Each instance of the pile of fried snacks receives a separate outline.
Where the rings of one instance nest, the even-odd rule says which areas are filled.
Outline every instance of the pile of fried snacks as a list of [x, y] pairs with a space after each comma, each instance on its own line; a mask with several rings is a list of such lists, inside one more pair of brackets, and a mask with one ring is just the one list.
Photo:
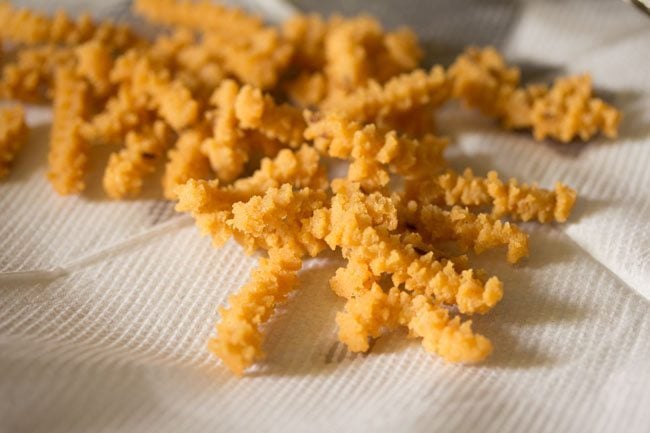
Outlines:
[[[399, 327], [407, 327], [409, 337], [420, 339], [425, 350], [451, 362], [479, 362], [491, 353], [492, 342], [472, 329], [471, 315], [488, 313], [504, 296], [500, 278], [470, 265], [468, 253], [479, 254], [504, 245], [508, 263], [515, 264], [528, 255], [528, 236], [515, 221], [566, 222], [576, 199], [576, 192], [559, 181], [551, 190], [501, 177], [494, 170], [481, 177], [468, 168], [460, 173], [448, 167], [444, 154], [449, 140], [436, 134], [436, 111], [451, 99], [498, 121], [503, 128], [529, 131], [536, 140], [549, 139], [564, 143], [591, 138], [600, 133], [615, 138], [621, 113], [593, 95], [590, 75], [559, 78], [552, 84], [521, 84], [519, 68], [509, 66], [494, 48], [469, 48], [448, 67], [419, 68], [423, 51], [414, 33], [405, 27], [388, 31], [373, 17], [296, 15], [277, 27], [268, 26], [258, 17], [205, 0], [135, 0], [134, 12], [162, 29], [153, 41], [124, 25], [59, 12], [50, 16], [0, 3], [0, 34], [4, 47], [0, 92], [4, 99], [29, 103], [52, 101], [54, 111], [47, 176], [54, 190], [61, 195], [82, 193], [94, 145], [114, 148], [104, 167], [103, 188], [112, 200], [138, 196], [145, 181], [164, 163], [161, 181], [165, 198], [176, 201], [176, 211], [190, 213], [203, 234], [210, 236], [217, 247], [233, 237], [247, 252], [266, 251], [249, 280], [219, 311], [220, 318], [208, 347], [238, 376], [263, 357], [264, 329], [278, 306], [299, 289], [301, 262], [326, 250], [339, 250], [346, 262], [330, 279], [331, 290], [347, 301], [336, 317], [339, 339], [353, 352], [368, 352], [371, 340]], [[16, 105], [0, 110], [0, 176], [6, 176], [28, 135], [22, 106]], [[347, 161], [347, 175], [333, 179], [327, 174], [333, 160]]]

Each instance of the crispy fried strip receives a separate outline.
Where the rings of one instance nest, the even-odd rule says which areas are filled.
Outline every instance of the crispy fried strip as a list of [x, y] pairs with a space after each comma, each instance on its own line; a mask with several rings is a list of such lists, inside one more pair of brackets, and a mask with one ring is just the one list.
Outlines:
[[163, 191], [165, 198], [172, 200], [176, 198], [176, 187], [185, 183], [191, 179], [204, 179], [209, 177], [212, 172], [208, 159], [201, 151], [201, 147], [205, 134], [200, 128], [196, 128], [187, 130], [181, 134], [177, 140], [175, 145], [168, 153], [168, 160], [162, 180]]
[[507, 260], [511, 263], [516, 263], [522, 258], [528, 256], [528, 235], [513, 223], [501, 221], [487, 214], [475, 214], [464, 208], [457, 206], [448, 211], [431, 204], [418, 205], [418, 202], [411, 201], [400, 209], [405, 223], [415, 226], [418, 233], [425, 235], [428, 242], [437, 242], [449, 240], [458, 240], [464, 248], [472, 248], [478, 254], [501, 245], [507, 245]]
[[531, 128], [535, 140], [542, 140], [547, 137], [566, 143], [578, 138], [586, 141], [600, 132], [611, 138], [616, 137], [621, 117], [620, 112], [600, 99], [593, 97], [591, 76], [585, 75], [557, 79], [550, 89], [544, 85], [535, 84], [520, 88], [520, 73], [518, 68], [507, 66], [499, 53], [492, 46], [481, 49], [471, 47], [459, 56], [449, 70], [449, 76], [452, 81], [452, 95], [460, 99], [468, 106], [477, 108], [486, 115], [499, 119], [506, 128]]
[[445, 164], [442, 154], [447, 145], [447, 140], [430, 135], [425, 137], [420, 141], [403, 135], [399, 135], [394, 131], [382, 132], [373, 124], [363, 126], [357, 122], [349, 121], [335, 114], [320, 115], [307, 112], [305, 116], [308, 122], [308, 126], [304, 133], [306, 140], [313, 140], [316, 148], [332, 157], [360, 159], [364, 158], [371, 159], [388, 166], [390, 172], [400, 174], [406, 177], [420, 177], [439, 171]]
[[169, 131], [165, 123], [159, 120], [150, 127], [137, 131], [132, 131], [127, 134], [124, 148], [118, 152], [111, 154], [104, 172], [103, 183], [104, 189], [108, 196], [114, 199], [137, 196], [141, 191], [145, 177], [155, 171], [157, 162], [164, 154], [168, 144]]
[[303, 143], [303, 135], [306, 125], [300, 110], [287, 104], [277, 105], [271, 96], [262, 94], [261, 90], [247, 85], [241, 88], [235, 103], [235, 113], [241, 127], [248, 129], [254, 129], [271, 139], [275, 139], [295, 149]]
[[87, 165], [87, 142], [80, 133], [80, 127], [89, 110], [89, 86], [78, 76], [73, 68], [67, 67], [60, 67], [55, 75], [54, 98], [54, 109], [52, 129], [50, 137], [50, 148], [48, 157], [49, 169], [47, 176], [56, 192], [62, 195], [75, 194], [81, 192], [85, 186], [84, 181]]
[[218, 356], [232, 372], [241, 377], [245, 369], [264, 356], [262, 348], [263, 336], [260, 326], [269, 320], [274, 313], [277, 305], [285, 301], [290, 292], [293, 291], [298, 281], [297, 274], [302, 264], [300, 257], [296, 255], [292, 249], [273, 249], [269, 251], [269, 257], [260, 259], [258, 268], [252, 271], [250, 281], [240, 289], [238, 293], [230, 296], [228, 300], [229, 308], [220, 308], [219, 312], [221, 317], [216, 327], [217, 336], [211, 339], [208, 344], [209, 350]]
[[339, 327], [339, 338], [352, 352], [365, 352], [369, 349], [368, 338], [381, 336], [383, 332], [399, 325], [407, 326], [412, 335], [422, 338], [422, 344], [428, 352], [439, 355], [448, 362], [478, 362], [488, 356], [492, 348], [490, 341], [479, 334], [474, 334], [471, 329], [471, 321], [461, 322], [459, 317], [451, 318], [448, 310], [431, 302], [426, 296], [409, 294], [394, 287], [386, 293], [375, 283], [371, 289], [361, 295], [347, 301], [344, 312], [337, 313], [336, 321]]
[[74, 55], [71, 49], [50, 45], [45, 45], [20, 50], [15, 61], [5, 64], [2, 70], [2, 78], [0, 82], [0, 97], [29, 102], [40, 102], [52, 98], [55, 70], [59, 67], [72, 67]]
[[189, 212], [196, 219], [196, 224], [204, 235], [210, 235], [215, 246], [221, 246], [233, 233], [233, 229], [225, 222], [232, 217], [232, 209], [234, 202], [248, 202], [252, 197], [262, 195], [267, 191], [273, 188], [277, 188], [284, 184], [290, 184], [298, 188], [310, 187], [322, 191], [327, 183], [327, 179], [324, 168], [320, 166], [318, 153], [314, 149], [304, 145], [299, 151], [293, 151], [286, 149], [282, 150], [274, 159], [266, 158], [262, 160], [260, 168], [250, 177], [237, 180], [234, 184], [227, 186], [220, 185], [219, 181], [191, 180], [175, 189], [178, 199], [176, 210], [180, 212]]
[[427, 72], [420, 69], [391, 78], [383, 86], [371, 80], [365, 87], [359, 88], [346, 95], [334, 95], [322, 104], [322, 108], [327, 111], [333, 111], [352, 120], [364, 122], [372, 121], [379, 118], [393, 115], [396, 113], [408, 111], [415, 107], [424, 106], [438, 106], [447, 100], [449, 95], [449, 83], [441, 66], [436, 66]]
[[52, 18], [27, 9], [16, 9], [8, 2], [1, 2], [0, 7], [0, 38], [14, 42], [28, 45], [47, 44], [59, 44], [76, 45], [94, 39], [109, 44], [116, 49], [123, 49], [139, 42], [139, 38], [131, 30], [128, 26], [116, 24], [109, 21], [101, 22], [96, 22], [87, 14], [80, 15], [76, 20], [69, 17], [65, 11], [61, 10], [57, 11]]
[[27, 139], [28, 133], [28, 128], [25, 119], [25, 113], [22, 106], [18, 105], [0, 109], [0, 179], [6, 177], [9, 173], [11, 165], [20, 150], [24, 145]]
[[498, 174], [492, 170], [485, 178], [475, 176], [469, 168], [460, 175], [450, 170], [446, 173], [429, 180], [418, 180], [407, 183], [406, 197], [424, 203], [445, 204], [449, 206], [460, 204], [466, 206], [492, 206], [492, 215], [497, 218], [508, 216], [517, 220], [528, 221], [536, 218], [541, 224], [554, 221], [565, 222], [570, 214], [576, 199], [576, 192], [560, 182], [556, 183], [555, 187], [552, 191], [540, 188], [535, 185], [521, 184], [515, 179], [511, 179], [506, 183], [499, 179]]

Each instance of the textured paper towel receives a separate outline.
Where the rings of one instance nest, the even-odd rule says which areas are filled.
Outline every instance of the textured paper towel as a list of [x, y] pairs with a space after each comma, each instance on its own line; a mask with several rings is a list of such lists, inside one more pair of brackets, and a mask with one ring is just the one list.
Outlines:
[[[476, 329], [493, 339], [496, 351], [484, 365], [468, 367], [448, 365], [429, 355], [400, 333], [378, 340], [369, 356], [352, 356], [336, 341], [334, 315], [341, 305], [326, 283], [338, 263], [336, 257], [311, 261], [301, 273], [301, 288], [269, 327], [266, 362], [243, 379], [235, 379], [206, 351], [205, 342], [212, 332], [216, 308], [246, 280], [253, 262], [233, 242], [215, 251], [208, 240], [200, 238], [188, 218], [174, 215], [170, 204], [148, 197], [132, 202], [106, 202], [100, 188], [102, 155], [93, 155], [94, 171], [88, 192], [81, 197], [57, 197], [44, 179], [49, 110], [29, 110], [32, 135], [10, 178], [0, 186], [0, 268], [3, 272], [64, 267], [70, 272], [54, 280], [0, 282], [0, 432], [87, 432], [324, 431], [650, 432], [650, 206], [650, 21], [620, 2], [474, 2], [409, 0], [393, 6], [369, 2], [365, 7], [391, 25], [412, 24], [431, 45], [433, 55], [443, 59], [467, 43], [496, 43], [511, 61], [524, 64], [527, 77], [546, 79], [560, 73], [591, 71], [596, 85], [626, 113], [620, 139], [565, 146], [533, 142], [528, 136], [502, 132], [478, 116], [450, 107], [440, 117], [441, 128], [458, 142], [450, 156], [455, 166], [471, 165], [480, 172], [494, 167], [504, 174], [549, 186], [560, 178], [577, 189], [581, 195], [572, 221], [562, 226], [525, 225], [531, 233], [531, 259], [512, 269], [500, 257], [482, 258], [483, 264], [504, 279], [506, 293], [503, 301], [489, 316], [476, 319]], [[340, 0], [319, 7], [355, 12], [364, 6]], [[120, 10], [103, 1], [103, 12], [115, 14]], [[276, 1], [257, 10], [276, 12]]]

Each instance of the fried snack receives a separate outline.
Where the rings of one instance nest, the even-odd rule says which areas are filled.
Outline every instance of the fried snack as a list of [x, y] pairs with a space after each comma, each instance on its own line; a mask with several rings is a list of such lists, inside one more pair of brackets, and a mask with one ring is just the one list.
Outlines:
[[9, 2], [1, 2], [0, 7], [0, 39], [27, 45], [48, 44], [76, 45], [94, 39], [110, 44], [114, 49], [123, 49], [138, 42], [139, 38], [127, 26], [115, 24], [109, 21], [97, 23], [87, 14], [82, 14], [75, 20], [70, 17], [62, 10], [57, 11], [51, 18], [27, 9], [14, 9]]
[[54, 96], [54, 110], [49, 153], [48, 157], [49, 169], [47, 176], [55, 191], [61, 195], [77, 194], [85, 188], [84, 177], [86, 172], [88, 144], [80, 132], [80, 128], [90, 109], [89, 95], [90, 91], [89, 86], [79, 77], [74, 69], [70, 67], [59, 67], [55, 75]]
[[580, 76], [561, 78], [557, 79], [553, 85], [543, 97], [534, 99], [531, 112], [531, 122], [534, 139], [539, 140], [549, 137], [564, 143], [568, 143], [578, 136], [584, 142], [600, 132], [610, 138], [616, 138], [621, 117], [620, 112], [600, 99], [593, 97], [591, 77], [587, 74]]
[[178, 80], [171, 80], [164, 70], [157, 70], [150, 60], [145, 57], [135, 61], [128, 55], [117, 61], [124, 61], [123, 65], [116, 65], [115, 74], [118, 78], [121, 74], [120, 69], [132, 66], [131, 71], [125, 69], [124, 73], [128, 75], [135, 93], [141, 92], [149, 97], [159, 114], [175, 131], [179, 131], [194, 124], [198, 120], [199, 112], [199, 105], [193, 98], [190, 91]]
[[288, 105], [277, 105], [271, 96], [262, 94], [261, 90], [245, 85], [240, 90], [235, 103], [235, 113], [241, 127], [247, 129], [255, 129], [269, 138], [277, 140], [293, 148], [299, 147], [303, 141], [303, 135], [306, 125], [300, 110]]
[[491, 353], [492, 346], [488, 339], [478, 334], [474, 334], [471, 329], [471, 321], [461, 322], [459, 317], [451, 318], [448, 310], [431, 302], [427, 297], [420, 295], [412, 295], [393, 287], [386, 294], [377, 284], [373, 284], [372, 288], [363, 294], [347, 301], [344, 312], [337, 313], [336, 321], [339, 328], [339, 338], [353, 352], [366, 352], [369, 348], [368, 339], [379, 337], [386, 331], [399, 325], [407, 326], [413, 337], [423, 338], [422, 344], [428, 352], [438, 355], [450, 362], [479, 362]]
[[314, 212], [327, 204], [327, 195], [325, 191], [306, 188], [294, 191], [292, 184], [286, 183], [279, 188], [270, 188], [263, 195], [253, 196], [246, 202], [235, 203], [232, 208], [232, 219], [227, 222], [234, 230], [234, 235], [238, 242], [249, 252], [259, 249], [268, 250], [283, 248], [289, 248], [301, 256], [307, 254], [313, 257], [322, 251], [326, 246], [322, 239], [315, 237], [311, 232], [309, 221]]
[[234, 80], [224, 80], [211, 96], [211, 103], [217, 108], [213, 114], [213, 136], [206, 139], [201, 146], [202, 151], [209, 159], [211, 165], [220, 180], [224, 182], [230, 182], [240, 176], [246, 163], [249, 159], [250, 145], [249, 141], [245, 139], [245, 133], [239, 127], [239, 123], [235, 113], [235, 103], [240, 87]]
[[165, 197], [170, 200], [176, 199], [176, 187], [185, 183], [191, 179], [207, 179], [212, 173], [208, 158], [201, 151], [201, 146], [206, 134], [199, 128], [185, 130], [177, 140], [175, 145], [168, 153], [168, 160], [162, 180], [163, 193]]
[[284, 85], [284, 89], [288, 96], [291, 102], [299, 107], [316, 107], [324, 100], [328, 92], [328, 87], [326, 79], [323, 73], [319, 72], [310, 73], [310, 71], [299, 75]]
[[346, 95], [334, 95], [323, 102], [322, 107], [324, 111], [333, 111], [349, 119], [362, 122], [368, 122], [394, 115], [401, 112], [406, 112], [416, 107], [428, 106], [437, 107], [449, 98], [449, 83], [441, 66], [435, 66], [428, 72], [419, 69], [390, 79], [383, 86], [374, 81], [370, 81], [366, 86], [357, 89]]
[[80, 75], [88, 80], [98, 96], [104, 96], [111, 90], [110, 73], [113, 65], [113, 61], [110, 50], [106, 45], [96, 40], [92, 40], [81, 45], [76, 48], [75, 52], [77, 63], [77, 70]]
[[492, 170], [485, 178], [474, 176], [472, 169], [467, 169], [460, 175], [450, 170], [446, 173], [428, 180], [419, 180], [406, 183], [406, 197], [422, 203], [431, 203], [451, 206], [459, 204], [466, 206], [492, 206], [492, 215], [497, 218], [508, 216], [516, 220], [528, 221], [536, 218], [541, 224], [554, 221], [565, 222], [570, 214], [576, 199], [576, 192], [560, 182], [556, 183], [553, 191], [542, 189], [535, 185], [521, 184], [515, 179], [511, 179], [506, 183], [499, 179], [498, 174]]
[[141, 191], [145, 176], [154, 172], [157, 161], [164, 153], [167, 147], [169, 131], [167, 125], [161, 121], [155, 121], [153, 126], [145, 128], [140, 131], [131, 131], [127, 133], [125, 145], [123, 149], [110, 155], [104, 174], [103, 181], [104, 190], [110, 198], [117, 199], [137, 196]]
[[262, 20], [256, 16], [250, 15], [237, 8], [223, 6], [208, 0], [193, 1], [183, 0], [135, 0], [133, 10], [138, 14], [155, 23], [168, 25], [185, 27], [189, 29], [210, 32], [218, 31], [225, 36], [236, 38], [252, 34], [263, 28]]
[[534, 84], [524, 88], [519, 87], [520, 73], [518, 68], [507, 66], [499, 53], [492, 47], [481, 49], [471, 47], [458, 57], [449, 70], [449, 76], [452, 81], [452, 95], [462, 100], [467, 106], [477, 108], [484, 114], [499, 119], [507, 129], [532, 128], [534, 138], [541, 141], [547, 137], [566, 143], [578, 137], [585, 141], [600, 132], [611, 138], [616, 137], [621, 115], [616, 109], [597, 98], [593, 97], [591, 79], [589, 75], [562, 78], [558, 79], [550, 89], [546, 85]]
[[[404, 326], [412, 337], [421, 338], [424, 349], [451, 362], [477, 362], [491, 353], [491, 343], [459, 315], [485, 314], [501, 301], [504, 286], [498, 278], [472, 266], [467, 252], [481, 253], [503, 246], [512, 265], [528, 255], [528, 235], [509, 220], [567, 221], [577, 193], [560, 182], [551, 191], [511, 179], [503, 182], [494, 171], [484, 177], [450, 171], [443, 155], [448, 141], [435, 135], [437, 108], [453, 97], [512, 128], [531, 130], [536, 139], [588, 139], [600, 132], [615, 137], [621, 114], [594, 96], [589, 75], [559, 79], [553, 85], [521, 85], [519, 69], [507, 65], [497, 50], [469, 48], [446, 72], [441, 66], [418, 70], [422, 50], [414, 33], [406, 27], [387, 32], [376, 19], [368, 16], [323, 18], [316, 15], [296, 15], [278, 28], [267, 26], [257, 17], [204, 0], [135, 0], [134, 10], [155, 23], [170, 26], [169, 33], [145, 41], [125, 26], [94, 21], [85, 14], [74, 20], [62, 12], [49, 17], [0, 3], [0, 36], [8, 40], [13, 59], [3, 67], [0, 95], [33, 102], [55, 97], [48, 175], [56, 191], [64, 195], [82, 191], [89, 144], [119, 144], [109, 159], [102, 181], [109, 198], [130, 198], [141, 192], [145, 178], [168, 157], [161, 181], [165, 198], [177, 201], [176, 211], [190, 213], [199, 229], [218, 247], [232, 237], [248, 254], [261, 249], [268, 253], [239, 294], [232, 295], [208, 347], [238, 376], [263, 356], [264, 325], [294, 288], [303, 257], [319, 255], [325, 248], [338, 251], [346, 262], [330, 279], [330, 288], [347, 303], [336, 318], [340, 339], [353, 352], [368, 351], [370, 339]], [[24, 119], [18, 108], [0, 113], [0, 175], [5, 174], [25, 135]]]
[[82, 125], [81, 131], [84, 137], [90, 141], [108, 143], [122, 143], [129, 132], [134, 131], [142, 125], [150, 124], [156, 117], [155, 113], [150, 108], [149, 98], [141, 93], [134, 92], [130, 84], [126, 83], [119, 86], [116, 94], [109, 99], [104, 106], [104, 110], [98, 113]]
[[211, 236], [214, 246], [221, 246], [234, 232], [227, 222], [232, 216], [232, 205], [237, 202], [245, 202], [256, 196], [261, 195], [273, 188], [277, 188], [284, 184], [290, 184], [297, 188], [310, 188], [323, 191], [327, 183], [327, 178], [325, 170], [319, 163], [318, 153], [312, 148], [304, 146], [296, 152], [285, 148], [273, 159], [266, 158], [261, 161], [260, 169], [248, 178], [238, 179], [234, 184], [226, 186], [221, 185], [219, 181], [191, 180], [176, 188], [178, 202], [176, 206], [177, 212], [190, 212], [202, 234]]
[[373, 18], [366, 16], [360, 16], [355, 19], [345, 20], [330, 29], [326, 36], [324, 45], [326, 62], [325, 71], [327, 79], [331, 89], [346, 94], [354, 89], [367, 83], [371, 76], [371, 56], [381, 43], [382, 33], [381, 25]]
[[455, 205], [450, 211], [444, 210], [437, 206], [429, 204], [420, 205], [413, 200], [398, 208], [401, 212], [400, 219], [404, 224], [414, 227], [421, 234], [426, 237], [426, 241], [434, 244], [442, 241], [457, 240], [464, 249], [471, 248], [478, 254], [501, 245], [507, 245], [507, 261], [513, 264], [529, 254], [528, 243], [528, 235], [517, 226], [509, 222], [503, 222], [487, 214], [475, 214], [464, 208]]
[[520, 78], [519, 68], [507, 66], [502, 56], [492, 46], [481, 49], [474, 47], [469, 47], [456, 59], [449, 69], [448, 75], [452, 85], [452, 96], [459, 99], [469, 107], [476, 108], [484, 114], [493, 117], [503, 117], [503, 105], [507, 105], [507, 101], [511, 93], [519, 86]]
[[250, 281], [240, 289], [238, 293], [230, 296], [228, 300], [229, 307], [219, 309], [221, 320], [216, 326], [217, 336], [211, 339], [208, 344], [209, 350], [218, 356], [234, 374], [241, 376], [245, 369], [264, 356], [262, 348], [263, 337], [260, 326], [269, 320], [275, 311], [277, 305], [285, 301], [298, 282], [297, 273], [302, 264], [300, 257], [296, 256], [294, 251], [288, 248], [269, 250], [269, 258], [261, 258], [257, 269], [252, 270]]
[[238, 40], [234, 40], [229, 36], [215, 32], [205, 33], [203, 41], [204, 45], [222, 64], [225, 70], [231, 73], [244, 83], [264, 89], [269, 89], [275, 86], [282, 74], [288, 66], [293, 52], [293, 46], [282, 39], [275, 28], [263, 28]]
[[445, 303], [457, 305], [461, 313], [484, 313], [496, 305], [502, 297], [502, 283], [495, 277], [491, 277], [484, 283], [475, 277], [471, 269], [458, 273], [451, 261], [438, 261], [431, 252], [421, 256], [411, 244], [404, 242], [400, 235], [391, 233], [396, 227], [396, 209], [391, 199], [379, 193], [363, 194], [357, 186], [349, 183], [346, 187], [335, 186], [335, 192], [330, 209], [320, 210], [314, 214], [315, 224], [320, 230], [311, 229], [315, 237], [323, 239], [332, 250], [338, 247], [343, 248], [344, 257], [349, 256], [358, 261], [366, 263], [373, 274], [378, 277], [385, 273], [389, 274], [396, 288], [403, 284], [405, 289], [412, 292], [425, 294]]
[[398, 134], [394, 131], [382, 132], [373, 124], [363, 126], [357, 122], [349, 121], [335, 114], [324, 115], [306, 112], [305, 117], [309, 125], [304, 133], [305, 139], [313, 141], [316, 148], [323, 153], [336, 158], [360, 160], [359, 159], [371, 160], [387, 166], [390, 172], [400, 174], [406, 178], [421, 177], [440, 171], [445, 165], [442, 154], [447, 145], [447, 140], [429, 135], [424, 137], [422, 141]]
[[362, 15], [351, 19], [333, 19], [330, 23], [324, 44], [326, 63], [325, 70], [331, 93], [336, 94], [346, 94], [360, 86], [367, 84], [370, 79], [383, 83], [393, 77], [416, 68], [422, 56], [422, 51], [415, 35], [411, 30], [403, 28], [391, 33], [385, 33], [379, 22], [374, 18]]
[[314, 14], [296, 14], [291, 17], [282, 23], [281, 31], [284, 38], [294, 46], [294, 52], [292, 60], [292, 66], [301, 70], [316, 71], [322, 70], [325, 65], [325, 38], [331, 24], [325, 21], [320, 15]]
[[0, 109], [0, 179], [6, 177], [9, 173], [11, 165], [20, 150], [24, 145], [27, 139], [28, 133], [28, 128], [25, 121], [25, 114], [22, 106], [16, 104], [16, 106]]
[[2, 71], [2, 78], [0, 82], [0, 95], [4, 98], [28, 102], [40, 102], [51, 98], [54, 80], [55, 70], [60, 67], [72, 67], [74, 60], [74, 53], [68, 48], [63, 48], [49, 45], [20, 50], [15, 61], [5, 64]]

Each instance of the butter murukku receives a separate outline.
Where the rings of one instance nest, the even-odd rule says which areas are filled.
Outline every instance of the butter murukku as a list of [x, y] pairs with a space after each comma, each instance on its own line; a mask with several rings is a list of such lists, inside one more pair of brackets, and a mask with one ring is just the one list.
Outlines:
[[88, 142], [82, 135], [80, 129], [90, 109], [89, 86], [79, 77], [74, 69], [70, 67], [60, 67], [56, 71], [54, 89], [54, 110], [49, 152], [48, 156], [49, 170], [47, 176], [55, 191], [61, 195], [75, 194], [81, 192], [85, 187], [84, 177], [87, 169], [88, 149]]
[[[353, 352], [368, 352], [371, 340], [402, 326], [421, 341], [425, 350], [451, 362], [478, 362], [490, 354], [493, 344], [460, 315], [485, 314], [498, 305], [503, 295], [502, 280], [472, 266], [471, 256], [502, 247], [509, 263], [520, 263], [529, 253], [529, 236], [512, 221], [566, 222], [576, 200], [576, 192], [558, 181], [552, 190], [510, 179], [505, 182], [492, 170], [485, 177], [449, 169], [444, 154], [449, 140], [436, 136], [436, 111], [452, 97], [500, 122], [507, 129], [529, 129], [536, 139], [586, 140], [600, 133], [615, 138], [621, 113], [594, 96], [589, 75], [556, 79], [555, 83], [522, 85], [518, 68], [509, 66], [494, 48], [469, 48], [446, 70], [441, 66], [421, 70], [422, 46], [409, 28], [386, 29], [372, 16], [322, 18], [317, 15], [296, 15], [276, 28], [243, 11], [202, 0], [136, 0], [133, 10], [156, 24], [167, 26], [169, 31], [148, 40], [136, 34], [130, 27], [59, 12], [50, 17], [0, 3], [0, 36], [8, 42], [10, 61], [3, 66], [0, 94], [6, 98], [37, 102], [54, 97], [54, 113], [49, 156], [49, 180], [60, 195], [83, 191], [89, 145], [101, 144], [117, 145], [104, 170], [103, 186], [109, 198], [137, 197], [147, 177], [165, 163], [161, 181], [164, 198], [176, 201], [176, 211], [190, 213], [202, 234], [209, 236], [216, 247], [233, 238], [248, 254], [261, 249], [267, 253], [249, 280], [224, 308], [209, 347], [238, 376], [263, 356], [264, 326], [296, 287], [303, 259], [331, 248], [345, 260], [329, 281], [331, 289], [346, 302], [336, 317], [339, 339]], [[23, 112], [17, 108], [0, 111], [0, 176], [5, 175], [26, 134]]]
[[25, 119], [25, 115], [24, 108], [19, 105], [0, 109], [0, 179], [6, 177], [9, 173], [12, 162], [26, 142], [28, 133], [28, 128]]
[[191, 179], [205, 179], [211, 176], [212, 172], [208, 158], [201, 152], [201, 146], [206, 134], [201, 128], [195, 128], [184, 131], [178, 138], [173, 148], [168, 153], [168, 159], [162, 179], [163, 193], [166, 198], [172, 200], [176, 198], [176, 187], [185, 183]]
[[535, 140], [542, 140], [548, 137], [566, 143], [578, 138], [586, 141], [600, 132], [611, 138], [616, 137], [621, 115], [617, 110], [600, 99], [593, 97], [591, 79], [589, 75], [560, 78], [549, 89], [546, 85], [534, 84], [520, 88], [520, 72], [518, 68], [507, 66], [499, 53], [492, 47], [481, 49], [472, 47], [459, 56], [449, 70], [449, 76], [452, 82], [452, 93], [454, 97], [459, 98], [467, 105], [478, 109], [485, 114], [497, 118], [508, 128], [531, 128]]
[[130, 131], [126, 136], [124, 148], [118, 152], [111, 154], [104, 172], [103, 182], [104, 190], [110, 198], [116, 199], [136, 196], [141, 192], [145, 176], [154, 172], [157, 162], [164, 154], [169, 142], [169, 131], [165, 122], [157, 121], [151, 126], [138, 131]]
[[367, 122], [422, 106], [438, 106], [447, 100], [449, 96], [449, 83], [442, 67], [436, 65], [428, 72], [420, 69], [391, 78], [383, 86], [372, 80], [365, 86], [357, 89], [345, 95], [335, 95], [323, 102], [322, 109], [326, 111], [332, 111], [352, 120]]

